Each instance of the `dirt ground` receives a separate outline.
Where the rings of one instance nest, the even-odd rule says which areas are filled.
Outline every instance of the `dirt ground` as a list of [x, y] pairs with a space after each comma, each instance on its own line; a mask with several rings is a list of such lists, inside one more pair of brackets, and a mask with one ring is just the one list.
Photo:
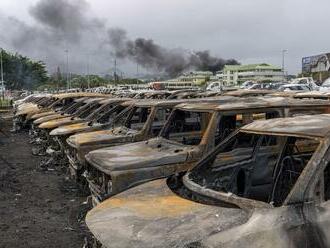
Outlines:
[[5, 121], [0, 118], [0, 128], [4, 133], [0, 132], [0, 248], [41, 247], [82, 247], [86, 230], [84, 226], [84, 211], [88, 206], [82, 203], [86, 202], [86, 197], [81, 196], [66, 178], [64, 173], [56, 170], [41, 171], [38, 166], [42, 158], [32, 155], [27, 131], [13, 134], [9, 131], [11, 127], [11, 118]]

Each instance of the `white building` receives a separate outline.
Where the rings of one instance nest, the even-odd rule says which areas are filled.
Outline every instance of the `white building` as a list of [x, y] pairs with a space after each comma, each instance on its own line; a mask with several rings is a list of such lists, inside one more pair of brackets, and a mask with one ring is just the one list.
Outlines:
[[284, 75], [280, 67], [275, 66], [268, 64], [263, 63], [261, 64], [235, 65], [225, 65], [224, 69], [216, 74], [219, 78], [222, 83], [226, 86], [230, 86], [239, 85], [246, 81], [265, 82], [274, 82], [283, 81]]

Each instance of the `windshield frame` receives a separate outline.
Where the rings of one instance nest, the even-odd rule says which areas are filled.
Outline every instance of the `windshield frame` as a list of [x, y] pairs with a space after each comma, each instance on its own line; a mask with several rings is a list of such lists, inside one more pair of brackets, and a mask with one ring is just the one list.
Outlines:
[[[224, 140], [216, 147], [195, 165], [192, 169], [185, 174], [182, 179], [184, 186], [190, 190], [198, 194], [203, 195], [227, 203], [231, 204], [243, 209], [264, 208], [276, 208], [270, 203], [260, 201], [239, 196], [233, 193], [213, 190], [213, 189], [203, 187], [195, 182], [190, 178], [190, 174], [195, 170], [205, 169], [207, 170], [212, 164], [212, 162], [215, 158], [227, 144], [241, 132], [245, 133], [266, 135], [283, 137], [286, 143], [288, 137], [302, 138], [301, 136], [295, 135], [278, 134], [262, 132], [253, 132], [243, 131], [239, 129], [235, 131]], [[300, 202], [305, 202], [310, 195], [312, 190], [310, 188], [311, 186], [306, 183], [301, 186], [304, 179], [303, 172], [311, 168], [311, 164], [315, 162], [316, 158], [322, 156], [324, 153], [324, 143], [323, 139], [312, 137], [303, 137], [309, 139], [314, 139], [319, 141], [319, 144], [308, 162], [284, 201], [281, 206], [292, 204], [295, 198], [299, 198], [299, 195], [301, 199]], [[301, 192], [301, 187], [305, 188], [307, 193], [301, 196], [301, 194], [297, 193], [300, 189]], [[281, 149], [281, 153], [285, 148], [284, 144]], [[255, 153], [257, 149], [253, 149], [253, 153]]]

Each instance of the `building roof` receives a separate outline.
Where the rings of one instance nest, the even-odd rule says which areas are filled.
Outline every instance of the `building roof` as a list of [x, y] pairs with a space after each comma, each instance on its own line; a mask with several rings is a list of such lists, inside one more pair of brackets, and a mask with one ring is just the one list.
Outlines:
[[330, 114], [323, 114], [319, 115], [309, 115], [299, 116], [287, 118], [279, 118], [267, 120], [262, 120], [256, 121], [241, 128], [241, 130], [246, 132], [261, 133], [279, 135], [288, 135], [302, 137], [306, 137], [323, 138], [329, 136], [330, 126]]
[[227, 70], [234, 71], [248, 71], [262, 69], [278, 70], [282, 69], [280, 67], [264, 63], [259, 63], [261, 64], [256, 64], [238, 65], [225, 65], [223, 71], [229, 71]]

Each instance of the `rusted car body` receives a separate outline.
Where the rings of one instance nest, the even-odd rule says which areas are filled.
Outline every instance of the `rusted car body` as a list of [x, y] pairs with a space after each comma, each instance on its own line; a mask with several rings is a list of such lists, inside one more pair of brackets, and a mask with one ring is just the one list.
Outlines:
[[90, 120], [94, 116], [89, 115], [93, 115], [94, 111], [98, 109], [102, 104], [100, 103], [106, 98], [87, 98], [82, 106], [77, 108], [75, 112], [71, 116], [61, 117], [48, 121], [43, 122], [38, 125], [38, 128], [46, 130], [48, 132], [53, 129], [63, 125], [78, 123]]
[[257, 121], [247, 125], [231, 135], [202, 160], [186, 175], [153, 181], [136, 187], [104, 201], [89, 212], [86, 217], [87, 226], [104, 247], [110, 248], [123, 247], [191, 247], [214, 248], [269, 247], [273, 248], [292, 247], [329, 247], [330, 243], [330, 147], [330, 114], [300, 116]]
[[145, 141], [119, 146], [105, 148], [92, 151], [85, 156], [88, 163], [86, 177], [91, 191], [94, 204], [136, 185], [155, 179], [165, 177], [188, 170], [202, 157], [204, 156], [231, 133], [241, 126], [251, 122], [256, 119], [266, 119], [310, 113], [316, 114], [321, 113], [328, 113], [330, 109], [327, 101], [321, 101], [299, 100], [287, 98], [274, 98], [254, 97], [221, 104], [217, 103], [190, 103], [177, 105], [160, 133], [159, 137]]
[[[145, 140], [157, 136], [164, 124], [173, 108], [186, 100], [142, 100], [132, 103], [131, 101], [123, 103], [122, 105], [128, 107], [116, 117], [113, 123], [113, 128], [92, 132], [83, 133], [71, 136], [67, 140], [68, 145], [67, 154], [70, 164], [72, 175], [80, 174], [85, 167], [85, 156], [88, 152], [99, 148], [123, 144]], [[233, 98], [227, 97], [228, 100]]]
[[311, 91], [307, 92], [296, 93], [294, 96], [295, 98], [299, 98], [301, 99], [306, 98], [321, 99], [326, 100], [330, 100], [330, 92]]
[[71, 109], [72, 114], [69, 114], [70, 110], [66, 114], [62, 115], [58, 118], [53, 120], [47, 121], [49, 117], [51, 118], [55, 115], [52, 115], [40, 118], [46, 120], [40, 124], [33, 123], [32, 128], [30, 132], [32, 140], [31, 142], [38, 145], [38, 147], [33, 148], [33, 154], [38, 155], [46, 155], [45, 153], [48, 148], [51, 148], [52, 151], [58, 151], [57, 156], [61, 155], [63, 151], [56, 140], [52, 139], [52, 138], [49, 134], [51, 130], [59, 126], [71, 123], [78, 123], [92, 120], [95, 114], [94, 111], [103, 106], [102, 101], [106, 98], [98, 98], [96, 97], [90, 98], [85, 97], [74, 100], [75, 104], [71, 105], [72, 111]]
[[131, 104], [132, 100], [129, 100], [125, 98], [121, 98], [119, 99], [107, 99], [99, 101], [99, 107], [86, 117], [84, 121], [73, 124], [66, 125], [60, 126], [50, 131], [49, 136], [52, 139], [57, 142], [63, 154], [67, 151], [67, 146], [66, 139], [71, 135], [88, 130], [90, 131], [103, 129], [111, 126], [112, 120], [128, 106], [124, 103]]
[[49, 135], [53, 136], [72, 135], [76, 133], [100, 130], [106, 128], [110, 126], [114, 117], [118, 115], [127, 106], [125, 103], [129, 104], [130, 101], [134, 103], [134, 100], [126, 98], [117, 98], [113, 99], [107, 99], [100, 102], [101, 106], [99, 109], [95, 110], [95, 114], [92, 120], [74, 124], [66, 125], [61, 126], [52, 130]]
[[75, 114], [75, 112], [79, 110], [81, 108], [86, 104], [86, 100], [91, 99], [86, 97], [84, 97], [80, 98], [72, 99], [72, 101], [69, 101], [60, 108], [59, 108], [55, 110], [47, 111], [42, 113], [36, 114], [31, 117], [31, 120], [33, 120], [33, 127], [45, 122], [56, 119], [58, 119], [70, 116]]
[[19, 130], [22, 128], [28, 127], [29, 117], [34, 113], [42, 110], [39, 109], [47, 108], [51, 106], [57, 100], [53, 98], [48, 96], [44, 97], [34, 98], [26, 103], [23, 103], [18, 106], [17, 107], [14, 111], [13, 125], [15, 130]]
[[263, 96], [277, 92], [273, 90], [255, 90], [239, 89], [240, 90], [230, 91], [229, 91], [222, 94], [227, 96], [244, 97], [250, 97], [259, 96]]

